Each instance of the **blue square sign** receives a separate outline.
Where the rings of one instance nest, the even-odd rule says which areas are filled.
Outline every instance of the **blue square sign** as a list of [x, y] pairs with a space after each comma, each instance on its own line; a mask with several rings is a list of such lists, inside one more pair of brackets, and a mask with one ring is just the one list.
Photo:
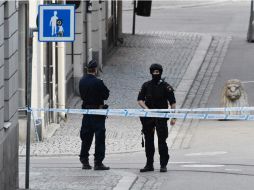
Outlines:
[[40, 5], [39, 8], [39, 41], [44, 42], [71, 42], [75, 40], [75, 5]]

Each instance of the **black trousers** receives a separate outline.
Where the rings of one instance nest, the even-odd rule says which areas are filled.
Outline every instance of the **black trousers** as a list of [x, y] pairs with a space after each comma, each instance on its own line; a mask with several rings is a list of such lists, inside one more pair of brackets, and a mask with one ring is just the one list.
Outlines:
[[168, 162], [169, 159], [168, 148], [166, 141], [168, 137], [168, 132], [167, 119], [147, 118], [146, 118], [141, 119], [141, 120], [143, 127], [143, 131], [145, 138], [145, 149], [147, 160], [147, 164], [153, 164], [154, 158], [155, 149], [154, 142], [154, 138], [155, 128], [157, 133], [158, 139], [158, 145], [160, 157], [160, 165], [162, 166], [166, 166]]
[[89, 155], [89, 151], [93, 140], [93, 136], [95, 135], [95, 151], [94, 158], [95, 162], [99, 163], [102, 162], [105, 157], [105, 131], [106, 133], [105, 124], [105, 118], [104, 116], [84, 115], [83, 117], [81, 130], [80, 133], [80, 137], [82, 141], [81, 148], [80, 156], [80, 160], [81, 162], [84, 160], [88, 160]]

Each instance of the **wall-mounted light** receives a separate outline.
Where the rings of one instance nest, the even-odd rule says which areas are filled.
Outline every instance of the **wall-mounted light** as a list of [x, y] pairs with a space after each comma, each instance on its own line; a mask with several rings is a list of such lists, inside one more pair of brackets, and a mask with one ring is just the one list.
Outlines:
[[4, 129], [6, 129], [10, 128], [12, 124], [10, 123], [12, 122], [4, 122]]

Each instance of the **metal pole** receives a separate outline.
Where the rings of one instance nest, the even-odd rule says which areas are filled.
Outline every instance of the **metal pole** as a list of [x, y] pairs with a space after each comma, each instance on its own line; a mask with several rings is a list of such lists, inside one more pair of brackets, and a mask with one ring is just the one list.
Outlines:
[[132, 31], [132, 35], [135, 35], [135, 31], [136, 19], [136, 0], [134, 0], [133, 3], [134, 4], [133, 7], [133, 24]]
[[247, 36], [247, 41], [249, 42], [253, 42], [254, 38], [253, 40], [253, 0], [251, 0], [250, 13], [249, 26]]
[[116, 27], [117, 23], [117, 14], [116, 10], [117, 12], [116, 5], [117, 7], [116, 0], [112, 0], [113, 8], [113, 38], [114, 46], [117, 46], [117, 37], [118, 39], [117, 34], [117, 25]]
[[27, 65], [27, 79], [26, 77], [27, 83], [27, 105], [28, 109], [27, 116], [27, 127], [26, 146], [26, 164], [25, 183], [25, 188], [28, 189], [29, 189], [29, 178], [30, 160], [30, 138], [31, 120], [31, 110], [30, 112], [31, 104], [31, 94], [32, 76], [32, 64], [33, 46], [33, 33], [39, 30], [37, 29], [30, 29], [29, 34], [28, 46]]
[[121, 37], [122, 33], [122, 0], [118, 0], [117, 3], [117, 38], [119, 39]]

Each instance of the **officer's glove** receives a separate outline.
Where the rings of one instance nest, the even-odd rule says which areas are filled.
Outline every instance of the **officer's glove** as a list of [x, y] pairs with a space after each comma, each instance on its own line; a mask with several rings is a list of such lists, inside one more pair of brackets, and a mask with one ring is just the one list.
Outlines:
[[106, 104], [102, 106], [102, 109], [108, 109], [109, 106]]

